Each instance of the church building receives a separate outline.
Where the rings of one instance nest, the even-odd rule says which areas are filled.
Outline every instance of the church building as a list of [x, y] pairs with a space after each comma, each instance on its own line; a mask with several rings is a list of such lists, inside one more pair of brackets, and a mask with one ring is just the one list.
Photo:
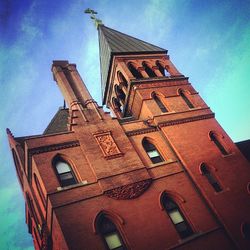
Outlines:
[[167, 50], [99, 24], [98, 27], [103, 104], [113, 112], [112, 116], [96, 103], [87, 89], [74, 63], [66, 61], [53, 61], [52, 74], [68, 106], [59, 109], [42, 135], [16, 137], [7, 129], [9, 141], [15, 164], [17, 175], [24, 195], [28, 230], [32, 235], [35, 249], [72, 250], [128, 250], [201, 249], [205, 250], [218, 249], [250, 249], [250, 167], [248, 161], [216, 120], [214, 114], [188, 80], [175, 66], [171, 61]]

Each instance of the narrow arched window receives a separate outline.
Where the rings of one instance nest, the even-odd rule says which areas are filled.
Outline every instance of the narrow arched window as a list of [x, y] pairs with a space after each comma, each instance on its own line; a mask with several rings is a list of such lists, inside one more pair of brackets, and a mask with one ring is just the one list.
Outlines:
[[169, 111], [167, 109], [161, 100], [161, 98], [155, 93], [153, 93], [152, 96], [155, 101], [160, 109], [161, 109], [161, 112], [165, 113]]
[[156, 77], [156, 75], [154, 71], [150, 68], [146, 62], [143, 62], [142, 65], [144, 68], [149, 77]]
[[126, 79], [123, 74], [119, 71], [118, 70], [117, 77], [120, 84], [122, 84], [126, 89], [128, 87], [128, 83]]
[[115, 85], [115, 92], [117, 96], [118, 99], [122, 100], [123, 104], [125, 101], [126, 96], [123, 90], [117, 85]]
[[42, 202], [45, 207], [45, 205], [46, 203], [44, 195], [39, 181], [36, 175], [34, 173], [34, 179], [37, 191]]
[[31, 217], [33, 217], [35, 221], [37, 227], [39, 224], [39, 223], [35, 210], [33, 202], [33, 199], [32, 201], [28, 193], [26, 193], [26, 198], [27, 204]]
[[97, 226], [98, 227], [98, 231], [101, 235], [105, 244], [106, 248], [110, 250], [125, 250], [126, 248], [121, 236], [117, 228], [113, 222], [110, 219], [103, 215], [99, 218]]
[[193, 234], [193, 230], [192, 229], [188, 223], [180, 209], [176, 203], [168, 196], [164, 193], [161, 198], [161, 202], [166, 212], [170, 218], [181, 238], [185, 238]]
[[179, 90], [179, 94], [185, 102], [189, 108], [194, 108], [194, 106], [187, 97], [183, 90]]
[[71, 167], [68, 162], [61, 158], [56, 158], [58, 159], [54, 160], [53, 164], [57, 174], [60, 184], [62, 187], [72, 185], [77, 183], [77, 182], [76, 178], [73, 172]]
[[219, 140], [216, 134], [212, 132], [209, 134], [211, 139], [223, 155], [227, 155], [229, 154], [227, 150], [226, 150]]
[[117, 98], [113, 97], [112, 100], [112, 102], [114, 109], [118, 111], [118, 112], [122, 112], [121, 105]]
[[170, 76], [170, 74], [167, 70], [165, 66], [164, 68], [161, 63], [158, 61], [156, 62], [156, 66], [158, 66], [159, 70], [163, 76]]
[[143, 78], [143, 76], [141, 74], [135, 67], [132, 63], [128, 63], [128, 68], [134, 77], [137, 79]]
[[220, 185], [215, 177], [210, 171], [208, 167], [207, 168], [206, 164], [202, 163], [200, 168], [202, 173], [206, 178], [210, 184], [214, 189], [217, 193], [218, 192], [222, 191], [222, 189]]
[[156, 163], [163, 162], [164, 160], [163, 158], [157, 149], [154, 144], [150, 143], [145, 137], [142, 142], [143, 147], [152, 162], [152, 163]]

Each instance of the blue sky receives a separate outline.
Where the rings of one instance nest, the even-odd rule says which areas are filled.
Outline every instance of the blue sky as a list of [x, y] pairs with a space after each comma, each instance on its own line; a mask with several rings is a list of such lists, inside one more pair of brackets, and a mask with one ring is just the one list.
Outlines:
[[41, 134], [59, 107], [63, 105], [63, 99], [52, 77], [50, 69], [53, 60], [64, 59], [76, 64], [82, 77], [94, 98], [101, 104], [99, 57], [97, 32], [88, 16], [84, 15], [84, 9], [90, 7], [99, 12], [99, 16], [107, 26], [167, 49], [171, 59], [178, 69], [185, 75], [190, 77], [190, 81], [203, 98], [215, 113], [218, 121], [235, 142], [250, 138], [250, 112], [249, 84], [250, 52], [250, 1], [231, 1], [227, 0], [217, 1], [149, 0], [83, 1], [55, 1], [39, 0], [35, 1], [23, 0], [2, 0], [0, 4], [0, 102], [1, 109], [0, 118], [0, 215], [0, 249], [33, 249], [33, 245], [25, 224], [23, 199], [16, 176], [8, 145], [5, 129], [9, 127], [15, 136]]

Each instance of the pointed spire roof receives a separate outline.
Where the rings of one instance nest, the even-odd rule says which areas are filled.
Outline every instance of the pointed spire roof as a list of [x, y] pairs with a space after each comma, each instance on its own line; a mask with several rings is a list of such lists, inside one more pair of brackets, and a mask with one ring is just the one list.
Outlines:
[[102, 25], [98, 26], [99, 39], [100, 61], [101, 66], [102, 88], [103, 98], [105, 99], [106, 88], [111, 66], [111, 63], [114, 55], [119, 55], [140, 54], [161, 53], [166, 54], [167, 50], [138, 39]]

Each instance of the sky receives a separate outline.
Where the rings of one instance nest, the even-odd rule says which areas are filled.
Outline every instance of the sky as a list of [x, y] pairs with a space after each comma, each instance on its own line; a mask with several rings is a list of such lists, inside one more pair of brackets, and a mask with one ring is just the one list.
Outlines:
[[6, 127], [10, 128], [14, 136], [20, 136], [42, 134], [44, 130], [58, 109], [63, 103], [62, 95], [52, 77], [51, 66], [53, 60], [67, 60], [72, 63], [76, 63], [79, 72], [95, 100], [101, 105], [101, 93], [98, 38], [96, 29], [84, 10], [89, 7], [97, 11], [104, 24], [109, 27], [151, 43], [168, 50], [169, 57], [181, 73], [188, 77], [192, 84], [215, 114], [218, 121], [229, 135], [235, 142], [250, 139], [250, 106], [249, 83], [250, 61], [250, 0], [193, 1], [183, 0], [80, 0], [69, 1], [63, 0], [50, 1], [46, 0], [0, 0], [0, 162], [0, 250], [33, 250], [33, 243], [25, 224], [24, 211], [24, 203], [16, 175], [8, 144], [6, 133]]

